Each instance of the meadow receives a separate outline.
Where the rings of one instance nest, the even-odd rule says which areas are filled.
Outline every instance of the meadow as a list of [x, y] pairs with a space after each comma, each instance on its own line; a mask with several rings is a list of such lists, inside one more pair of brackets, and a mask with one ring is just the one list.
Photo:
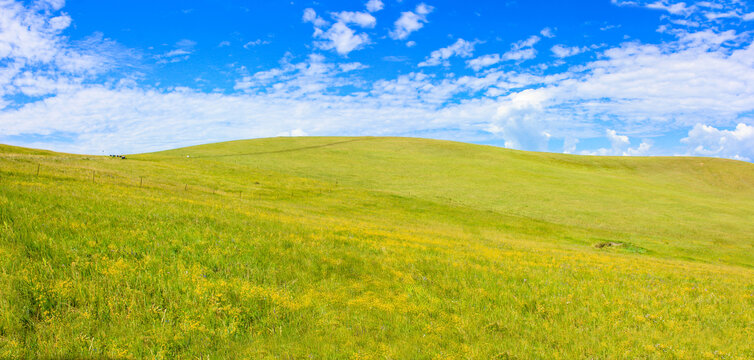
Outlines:
[[234, 141], [118, 158], [65, 154], [0, 145], [0, 358], [316, 359], [754, 359], [754, 172], [754, 164], [731, 160], [683, 157], [593, 157], [519, 151], [453, 142], [404, 138], [303, 137]]

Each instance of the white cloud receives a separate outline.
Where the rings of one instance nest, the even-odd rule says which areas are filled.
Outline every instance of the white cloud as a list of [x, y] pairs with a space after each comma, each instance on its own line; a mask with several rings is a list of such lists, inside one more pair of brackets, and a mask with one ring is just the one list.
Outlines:
[[65, 0], [40, 0], [36, 2], [38, 6], [44, 7], [48, 8], [52, 10], [60, 10], [65, 4]]
[[70, 42], [61, 33], [71, 25], [72, 21], [68, 15], [55, 13], [64, 5], [64, 1], [37, 1], [25, 6], [21, 3], [12, 1], [0, 1], [0, 109], [6, 104], [1, 99], [14, 94], [24, 94], [30, 96], [42, 96], [68, 90], [85, 81], [132, 61], [133, 52], [121, 48], [113, 41], [105, 38], [100, 34], [94, 34], [78, 42]]
[[280, 134], [303, 135], [289, 129], [305, 129], [305, 133], [315, 135], [353, 135], [410, 134], [414, 131], [429, 130], [450, 125], [459, 118], [457, 114], [442, 115], [424, 104], [407, 108], [400, 102], [394, 104], [374, 98], [363, 99], [320, 94], [296, 99], [272, 94], [227, 95], [202, 93], [188, 89], [166, 92], [128, 88], [114, 89], [91, 87], [60, 95], [43, 102], [32, 103], [19, 109], [0, 113], [0, 132], [9, 135], [34, 133], [44, 135], [55, 133], [76, 134], [73, 142], [55, 142], [26, 144], [32, 146], [82, 153], [150, 151], [215, 141], [273, 136]]
[[731, 11], [727, 12], [705, 12], [704, 15], [707, 19], [711, 20], [715, 20], [729, 18], [738, 18], [743, 17], [736, 11]]
[[410, 11], [402, 12], [400, 18], [394, 23], [394, 28], [389, 34], [391, 38], [398, 40], [406, 39], [411, 33], [422, 28], [427, 21], [427, 15], [432, 12], [434, 8], [423, 3], [420, 3], [413, 12]]
[[311, 9], [312, 8], [308, 8], [304, 10], [304, 15], [303, 13], [302, 21], [312, 23], [316, 28], [320, 28], [328, 25], [327, 21], [326, 21], [317, 15], [315, 10]]
[[507, 60], [517, 61], [521, 61], [528, 60], [536, 58], [537, 52], [534, 48], [524, 48], [517, 50], [512, 50], [503, 54], [502, 59]]
[[170, 50], [165, 53], [160, 55], [156, 55], [155, 58], [159, 63], [173, 63], [181, 61], [187, 60], [194, 51], [197, 44], [195, 41], [187, 39], [181, 39], [174, 45], [174, 49]]
[[348, 72], [358, 70], [362, 70], [367, 68], [370, 67], [366, 65], [359, 62], [355, 62], [351, 63], [344, 63], [338, 64], [339, 69], [343, 72]]
[[575, 152], [576, 150], [577, 144], [580, 142], [579, 139], [571, 137], [567, 137], [564, 139], [563, 152], [563, 153], [570, 154]]
[[57, 31], [63, 30], [67, 28], [71, 25], [72, 21], [72, 19], [67, 15], [63, 15], [55, 17], [54, 17], [49, 20], [50, 26], [51, 29]]
[[531, 110], [541, 110], [546, 102], [551, 99], [551, 95], [549, 91], [541, 89], [528, 89], [523, 91], [512, 94], [506, 98], [503, 102], [499, 104], [496, 114], [498, 118], [506, 118], [517, 112], [531, 112]]
[[487, 54], [489, 55], [484, 55], [480, 57], [473, 59], [467, 61], [467, 66], [477, 71], [481, 70], [482, 68], [491, 66], [503, 61], [499, 54]]
[[[287, 55], [277, 67], [251, 74], [243, 68], [235, 84], [236, 94], [181, 88], [141, 88], [127, 79], [90, 82], [111, 65], [99, 53], [80, 51], [92, 46], [70, 42], [58, 28], [67, 24], [64, 20], [49, 21], [60, 14], [34, 11], [35, 21], [12, 16], [25, 8], [0, 2], [6, 11], [0, 11], [0, 88], [7, 105], [12, 99], [8, 94], [24, 93], [51, 96], [43, 100], [7, 107], [0, 112], [0, 139], [11, 139], [18, 144], [66, 151], [95, 153], [111, 149], [116, 152], [148, 151], [207, 142], [281, 134], [344, 135], [417, 135], [440, 137], [479, 142], [494, 140], [510, 147], [533, 150], [547, 150], [552, 139], [563, 139], [563, 151], [575, 152], [590, 139], [601, 138], [612, 143], [591, 153], [636, 155], [658, 152], [649, 140], [631, 146], [631, 139], [647, 139], [673, 131], [692, 129], [684, 142], [691, 153], [752, 159], [750, 115], [754, 110], [754, 47], [751, 33], [710, 29], [687, 31], [673, 29], [662, 36], [676, 36], [674, 40], [655, 44], [627, 42], [600, 52], [594, 60], [557, 73], [534, 67], [507, 66], [469, 75], [441, 74], [418, 72], [369, 81], [359, 75], [366, 65], [354, 62], [328, 62], [323, 55], [313, 54], [297, 63], [294, 55]], [[336, 18], [328, 23], [310, 9], [302, 17], [315, 26], [315, 46], [345, 55], [367, 44], [370, 39]], [[486, 55], [466, 62], [475, 71], [505, 61], [535, 57], [539, 35], [511, 45], [509, 53]], [[444, 62], [452, 56], [470, 56], [473, 49], [440, 51], [426, 60]], [[196, 44], [183, 42], [165, 51], [178, 58], [193, 50]], [[70, 134], [71, 142], [55, 142], [51, 136], [43, 142], [19, 139], [43, 138], [51, 134]], [[35, 41], [15, 41], [17, 33]], [[94, 37], [89, 43], [100, 44], [106, 41]]]
[[540, 31], [540, 33], [541, 35], [547, 38], [551, 38], [555, 37], [554, 30], [548, 27], [545, 28]]
[[606, 132], [607, 137], [610, 142], [612, 147], [619, 149], [626, 147], [630, 144], [629, 138], [624, 135], [618, 135], [615, 130], [608, 129]]
[[328, 41], [317, 42], [317, 46], [321, 49], [327, 50], [334, 49], [339, 55], [346, 55], [352, 51], [363, 47], [370, 42], [368, 35], [363, 33], [357, 33], [341, 22], [337, 22], [325, 32], [318, 37]]
[[686, 15], [695, 9], [692, 7], [688, 7], [685, 2], [678, 2], [672, 3], [668, 1], [657, 1], [646, 5], [647, 8], [667, 11], [668, 12], [674, 15]]
[[250, 41], [243, 45], [245, 46], [242, 46], [246, 49], [249, 49], [256, 46], [269, 44], [269, 41], [260, 39], [258, 39], [256, 40]]
[[470, 42], [459, 38], [455, 43], [444, 48], [433, 51], [426, 60], [418, 64], [419, 67], [434, 66], [442, 64], [446, 66], [451, 65], [448, 61], [449, 57], [457, 56], [466, 58], [471, 56], [474, 50], [475, 42]]
[[334, 50], [339, 54], [345, 56], [352, 51], [360, 49], [371, 42], [367, 33], [357, 33], [346, 24], [354, 24], [358, 26], [370, 28], [375, 26], [376, 20], [372, 15], [362, 12], [334, 12], [330, 14], [336, 22], [326, 31], [322, 29], [330, 24], [317, 15], [313, 9], [309, 8], [304, 10], [303, 21], [312, 23], [315, 27], [314, 38], [323, 40], [315, 42], [315, 46], [324, 50]]
[[516, 42], [511, 45], [511, 50], [501, 55], [499, 54], [489, 54], [467, 61], [467, 67], [471, 68], [478, 71], [485, 67], [488, 67], [504, 61], [524, 61], [536, 58], [537, 52], [533, 47], [536, 44], [542, 39], [538, 36], [534, 35], [526, 39]]
[[694, 4], [694, 5], [700, 7], [710, 8], [715, 9], [723, 9], [724, 6], [721, 4], [709, 1], [699, 1]]
[[305, 136], [309, 135], [306, 132], [299, 128], [296, 129], [279, 133], [275, 135], [279, 137], [281, 136], [286, 137], [296, 137]]
[[512, 46], [513, 49], [516, 50], [524, 48], [532, 47], [540, 41], [542, 39], [538, 36], [534, 35], [526, 39], [515, 43]]
[[183, 40], [179, 40], [176, 44], [177, 47], [184, 48], [192, 48], [196, 46], [197, 44], [197, 42], [189, 39], [181, 39]]
[[[507, 115], [492, 119], [490, 124], [504, 130], [511, 123], [518, 125], [519, 130], [529, 125], [532, 140], [540, 138], [535, 129], [544, 129], [555, 137], [593, 138], [599, 135], [603, 123], [619, 124], [624, 130], [642, 137], [653, 137], [674, 129], [689, 127], [702, 121], [712, 125], [725, 125], [754, 110], [754, 44], [738, 49], [729, 49], [722, 46], [726, 41], [738, 42], [739, 37], [732, 33], [716, 33], [704, 31], [697, 33], [679, 33], [678, 41], [659, 45], [629, 43], [607, 50], [600, 54], [600, 60], [590, 62], [559, 74], [531, 78], [519, 85], [511, 82], [516, 76], [499, 77], [485, 92], [504, 106], [501, 111]], [[474, 59], [469, 62], [470, 67], [479, 67], [501, 61], [496, 55]], [[648, 144], [612, 153], [633, 155], [656, 150]], [[513, 144], [520, 135], [498, 132]], [[538, 102], [523, 102], [516, 97], [524, 93]], [[536, 143], [523, 148], [537, 149]], [[484, 73], [489, 76], [500, 71]], [[527, 86], [535, 89], [520, 90]]]
[[742, 19], [745, 21], [750, 21], [754, 20], [754, 12], [750, 12], [752, 13], [748, 13], [742, 16]]
[[371, 14], [363, 12], [357, 12], [344, 11], [332, 13], [332, 17], [337, 21], [346, 24], [354, 24], [364, 28], [373, 28], [376, 24], [376, 20]]
[[695, 155], [724, 157], [747, 161], [754, 159], [754, 126], [748, 125], [743, 123], [739, 123], [734, 130], [722, 130], [711, 126], [700, 124], [696, 124], [688, 134], [688, 136], [680, 141], [689, 147], [689, 153]]
[[618, 135], [616, 131], [611, 129], [606, 129], [606, 139], [611, 143], [611, 148], [601, 148], [593, 151], [585, 150], [580, 153], [586, 155], [615, 156], [644, 156], [648, 154], [652, 147], [651, 143], [647, 141], [643, 141], [637, 148], [630, 148], [630, 141], [627, 135]]
[[559, 45], [552, 46], [551, 50], [554, 56], [559, 58], [563, 58], [573, 56], [581, 53], [586, 51], [586, 48], [574, 47], [569, 47], [557, 44]]
[[750, 1], [732, 0], [697, 1], [691, 2], [679, 0], [612, 0], [612, 3], [621, 6], [629, 6], [644, 7], [650, 9], [660, 10], [666, 13], [660, 19], [668, 23], [660, 26], [659, 30], [663, 32], [670, 30], [681, 28], [686, 30], [693, 29], [715, 28], [722, 29], [726, 27], [723, 23], [728, 22], [732, 19], [746, 19], [749, 10]]
[[367, 11], [372, 12], [376, 12], [382, 10], [384, 6], [383, 2], [380, 0], [370, 0], [366, 3], [366, 7]]
[[650, 155], [651, 150], [652, 148], [652, 144], [646, 141], [643, 141], [639, 146], [638, 148], [629, 148], [624, 155], [625, 156], [645, 156]]
[[218, 47], [227, 47], [231, 45], [229, 41], [221, 41], [218, 45]]
[[179, 56], [188, 55], [192, 53], [192, 50], [182, 49], [175, 49], [169, 51], [161, 56], [161, 57], [165, 57], [167, 58]]
[[502, 58], [506, 60], [520, 61], [527, 60], [535, 58], [537, 53], [533, 46], [538, 43], [542, 39], [538, 36], [534, 35], [524, 40], [514, 43], [511, 50], [502, 55]]
[[323, 92], [330, 88], [342, 85], [352, 85], [352, 82], [342, 82], [336, 77], [346, 72], [364, 68], [364, 64], [356, 63], [342, 63], [337, 66], [326, 62], [322, 55], [312, 54], [305, 61], [298, 63], [290, 63], [288, 56], [282, 58], [280, 67], [258, 72], [252, 75], [245, 76], [236, 82], [235, 89], [253, 93], [262, 92], [279, 96], [302, 97], [313, 97], [319, 92]]

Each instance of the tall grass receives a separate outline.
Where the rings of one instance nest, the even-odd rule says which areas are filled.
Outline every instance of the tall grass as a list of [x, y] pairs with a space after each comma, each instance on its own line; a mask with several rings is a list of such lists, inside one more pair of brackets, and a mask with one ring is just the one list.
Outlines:
[[519, 359], [542, 358], [610, 358], [745, 359], [754, 357], [754, 238], [754, 167], [747, 163], [699, 158], [598, 158], [520, 152], [458, 143], [392, 138], [296, 138], [223, 143], [119, 159], [61, 154], [0, 146], [0, 357], [5, 358], [480, 358]]

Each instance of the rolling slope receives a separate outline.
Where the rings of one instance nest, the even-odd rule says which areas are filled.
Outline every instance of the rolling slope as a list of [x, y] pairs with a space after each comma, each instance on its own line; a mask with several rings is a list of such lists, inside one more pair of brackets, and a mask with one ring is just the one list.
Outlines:
[[468, 358], [611, 358], [746, 359], [754, 355], [754, 164], [721, 159], [594, 157], [527, 152], [453, 142], [404, 138], [344, 138], [306, 137], [234, 141], [131, 156], [127, 159], [65, 154], [0, 145], [0, 357], [7, 358]]

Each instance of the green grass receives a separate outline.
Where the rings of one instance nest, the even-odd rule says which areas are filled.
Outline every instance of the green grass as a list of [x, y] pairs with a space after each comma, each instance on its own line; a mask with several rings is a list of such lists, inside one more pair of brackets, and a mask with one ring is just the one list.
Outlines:
[[117, 159], [55, 153], [0, 145], [0, 358], [372, 358], [376, 359], [433, 358], [525, 359], [538, 358], [601, 358], [754, 359], [754, 196], [754, 165], [736, 161], [702, 158], [589, 157], [517, 151], [445, 141], [399, 138], [311, 138], [263, 139], [212, 144]]

